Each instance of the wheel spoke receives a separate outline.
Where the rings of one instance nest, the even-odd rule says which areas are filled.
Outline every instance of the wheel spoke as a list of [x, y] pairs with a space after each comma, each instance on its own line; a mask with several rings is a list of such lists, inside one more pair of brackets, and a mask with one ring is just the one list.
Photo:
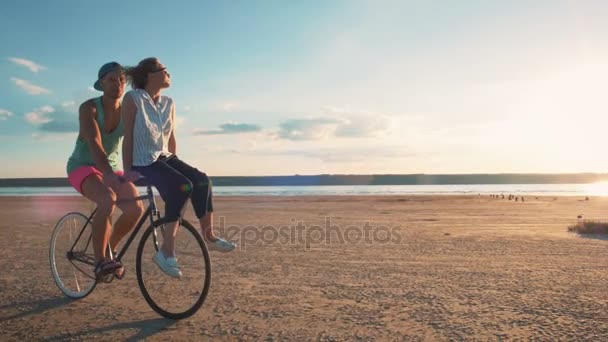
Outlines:
[[[71, 268], [74, 276], [74, 279], [77, 290], [77, 292], [81, 292], [80, 284], [78, 280], [78, 277], [76, 269], [73, 264]], [[68, 229], [69, 239], [69, 245], [72, 246], [74, 241], [72, 234], [72, 228], [69, 224], [67, 228]], [[69, 222], [72, 223], [76, 228], [76, 223], [74, 218]]]
[[[72, 298], [81, 298], [86, 296], [95, 288], [96, 280], [87, 273], [93, 273], [92, 268], [92, 263], [82, 262], [78, 256], [81, 255], [86, 257], [88, 253], [92, 253], [92, 247], [87, 240], [90, 235], [92, 228], [88, 219], [85, 215], [78, 213], [69, 213], [59, 220], [55, 228], [51, 237], [51, 242], [50, 259], [51, 269], [55, 282], [63, 293]], [[81, 261], [82, 265], [76, 265], [75, 262]]]

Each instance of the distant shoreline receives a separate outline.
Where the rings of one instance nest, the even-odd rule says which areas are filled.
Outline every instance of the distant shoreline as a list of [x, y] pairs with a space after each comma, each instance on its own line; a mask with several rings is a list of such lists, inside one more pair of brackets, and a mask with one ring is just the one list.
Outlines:
[[[332, 185], [434, 185], [485, 184], [582, 184], [608, 181], [608, 173], [577, 173], [575, 174], [417, 174], [351, 175], [303, 175], [281, 176], [226, 176], [210, 177], [215, 186], [309, 186]], [[58, 178], [10, 178], [0, 179], [0, 187], [55, 187], [70, 186], [66, 177]]]

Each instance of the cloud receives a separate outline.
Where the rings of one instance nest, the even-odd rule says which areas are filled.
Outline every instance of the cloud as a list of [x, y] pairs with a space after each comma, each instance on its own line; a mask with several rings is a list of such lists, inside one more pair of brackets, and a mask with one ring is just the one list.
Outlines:
[[8, 60], [18, 65], [23, 66], [27, 68], [31, 71], [37, 73], [38, 71], [47, 69], [47, 67], [38, 64], [32, 61], [25, 59], [13, 57], [9, 57]]
[[279, 131], [276, 134], [279, 138], [298, 141], [305, 140], [318, 140], [330, 137], [345, 137], [360, 138], [374, 136], [386, 131], [389, 126], [389, 121], [387, 116], [375, 113], [349, 111], [333, 107], [328, 107], [324, 109], [323, 118], [301, 119], [293, 119], [282, 122], [279, 127]]
[[[346, 149], [340, 149], [314, 150], [302, 151], [299, 155], [301, 156], [320, 160], [324, 162], [334, 163], [355, 162], [360, 162], [372, 160], [390, 160], [398, 158], [407, 158], [419, 156], [419, 154], [411, 152], [406, 152], [405, 147], [391, 146], [383, 146], [381, 147], [361, 147]], [[289, 151], [287, 155], [298, 155], [296, 151]]]
[[311, 119], [292, 119], [282, 122], [279, 127], [279, 131], [277, 132], [277, 136], [284, 139], [301, 141], [302, 140], [319, 140], [332, 134], [335, 129], [335, 126], [341, 122], [333, 119], [316, 118]]
[[78, 107], [76, 102], [74, 101], [66, 101], [62, 103], [61, 104], [61, 108], [66, 111], [72, 113], [77, 113], [78, 111]]
[[222, 102], [217, 102], [213, 104], [211, 104], [210, 110], [214, 111], [227, 112], [233, 111], [239, 108], [240, 108], [240, 104], [234, 101], [224, 101]]
[[69, 101], [65, 101], [60, 105], [64, 108], [71, 108], [75, 107], [76, 103], [75, 101], [71, 100]]
[[48, 114], [55, 112], [55, 109], [51, 106], [47, 105], [36, 109], [31, 112], [25, 113], [25, 117], [28, 122], [32, 124], [43, 124], [52, 121], [52, 119], [48, 117]]
[[21, 79], [13, 77], [11, 77], [11, 80], [19, 87], [26, 91], [28, 94], [33, 95], [37, 95], [50, 93], [50, 90], [31, 83], [28, 81]]
[[236, 123], [226, 123], [221, 125], [220, 125], [219, 129], [215, 130], [198, 130], [193, 133], [196, 135], [212, 135], [231, 134], [235, 134], [255, 132], [261, 131], [261, 127], [252, 124]]
[[352, 111], [336, 107], [325, 107], [325, 116], [338, 117], [342, 119], [340, 124], [336, 127], [335, 136], [342, 137], [365, 137], [374, 136], [387, 130], [389, 126], [389, 120], [387, 116], [378, 113], [368, 112]]
[[385, 119], [381, 118], [359, 117], [354, 117], [347, 120], [336, 128], [335, 135], [341, 137], [366, 137], [373, 136], [387, 129], [388, 127], [388, 123]]
[[238, 103], [232, 102], [224, 102], [219, 105], [219, 109], [223, 111], [231, 111], [239, 107]]
[[[25, 114], [26, 120], [30, 123], [37, 126], [38, 130], [42, 132], [53, 133], [71, 133], [79, 131], [79, 123], [77, 114], [73, 112], [63, 109], [57, 110], [52, 106], [47, 105], [36, 109], [31, 112]], [[61, 104], [58, 108], [64, 107]]]
[[42, 124], [38, 127], [42, 131], [52, 133], [71, 133], [79, 131], [79, 123], [76, 117], [68, 118], [62, 118], [56, 119]]
[[0, 121], [8, 120], [6, 119], [14, 114], [12, 112], [5, 109], [0, 108]]
[[273, 150], [268, 148], [260, 149], [259, 148], [239, 150], [235, 148], [228, 151], [235, 154], [270, 156], [271, 155], [315, 159], [323, 162], [332, 163], [347, 163], [371, 161], [374, 160], [375, 162], [382, 161], [399, 159], [431, 156], [433, 153], [414, 152], [409, 147], [401, 145], [383, 145], [381, 146], [359, 146], [322, 148], [286, 149]]

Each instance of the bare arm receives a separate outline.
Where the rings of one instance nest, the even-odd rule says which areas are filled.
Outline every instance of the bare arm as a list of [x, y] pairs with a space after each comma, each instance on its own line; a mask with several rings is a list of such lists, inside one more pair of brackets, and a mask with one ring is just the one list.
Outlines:
[[124, 97], [122, 104], [121, 113], [124, 129], [124, 137], [122, 150], [123, 160], [123, 166], [125, 173], [131, 170], [133, 158], [133, 136], [135, 117], [137, 108], [130, 95]]
[[96, 120], [96, 114], [97, 116], [96, 108], [92, 102], [93, 101], [87, 101], [80, 106], [79, 112], [80, 132], [80, 136], [87, 144], [93, 160], [98, 170], [99, 170], [104, 174], [113, 174], [113, 171], [108, 162], [107, 155], [103, 147], [100, 130]]
[[168, 144], [169, 152], [173, 154], [173, 155], [177, 155], [176, 154], [177, 145], [176, 147], [175, 129], [176, 122], [175, 119], [175, 106], [173, 103], [171, 111], [172, 128], [173, 126], [171, 133]]

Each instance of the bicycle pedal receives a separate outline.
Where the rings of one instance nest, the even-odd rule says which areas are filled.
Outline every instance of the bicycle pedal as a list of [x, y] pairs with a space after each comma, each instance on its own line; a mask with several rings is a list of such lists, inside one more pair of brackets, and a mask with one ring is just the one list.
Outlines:
[[114, 278], [114, 274], [108, 274], [101, 277], [101, 282], [106, 283], [110, 283], [112, 282]]

